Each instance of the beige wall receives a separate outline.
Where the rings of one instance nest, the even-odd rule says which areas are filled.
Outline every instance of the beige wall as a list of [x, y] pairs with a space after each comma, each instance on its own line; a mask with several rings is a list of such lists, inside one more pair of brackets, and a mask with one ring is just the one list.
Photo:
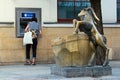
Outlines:
[[0, 22], [15, 22], [15, 9], [16, 7], [23, 8], [41, 8], [42, 10], [42, 22], [57, 22], [57, 0], [28, 0], [30, 1], [24, 0], [0, 0]]
[[111, 59], [116, 60], [120, 60], [120, 53], [119, 55], [120, 49], [120, 28], [116, 28], [118, 27], [114, 28], [104, 28], [104, 32], [106, 37], [107, 37], [107, 43], [108, 47], [112, 48], [112, 52], [109, 56]]
[[[25, 48], [22, 44], [22, 38], [16, 38], [15, 27], [11, 26], [7, 27], [3, 26], [5, 27], [0, 27], [0, 63], [7, 63], [5, 62], [11, 63], [24, 62], [25, 60]], [[63, 37], [61, 36], [72, 34], [73, 28], [48, 28], [43, 27], [42, 32], [42, 38], [39, 39], [38, 47], [37, 52], [37, 61], [40, 63], [53, 63], [54, 61], [54, 57], [51, 47], [51, 41], [55, 38], [59, 36]], [[113, 53], [111, 54], [110, 55], [112, 59], [120, 59], [120, 53], [119, 55], [120, 49], [120, 28], [104, 28], [104, 32], [106, 37], [107, 37], [107, 45], [111, 48], [113, 49]]]

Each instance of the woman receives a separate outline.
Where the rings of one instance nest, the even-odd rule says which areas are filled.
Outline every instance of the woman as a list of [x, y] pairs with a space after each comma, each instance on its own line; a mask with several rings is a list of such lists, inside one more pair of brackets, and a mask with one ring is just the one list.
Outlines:
[[[32, 38], [33, 44], [27, 44], [26, 47], [26, 60], [25, 65], [31, 65], [29, 64], [36, 65], [35, 60], [36, 62], [36, 53], [38, 41], [38, 36], [42, 33], [41, 30], [41, 26], [39, 26], [39, 24], [37, 22], [37, 18], [32, 18], [31, 20], [33, 21], [29, 22], [25, 29], [25, 32], [30, 31], [32, 32], [32, 36], [33, 40]], [[32, 46], [32, 62], [30, 59], [30, 49]]]

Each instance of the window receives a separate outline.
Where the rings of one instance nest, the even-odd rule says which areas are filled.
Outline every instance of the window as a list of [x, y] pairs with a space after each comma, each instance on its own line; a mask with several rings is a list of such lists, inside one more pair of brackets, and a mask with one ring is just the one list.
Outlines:
[[58, 20], [59, 24], [60, 22], [64, 23], [63, 22], [67, 23], [72, 22], [73, 17], [74, 18], [78, 19], [78, 14], [80, 11], [82, 9], [90, 6], [90, 4], [89, 0], [58, 0], [57, 4], [58, 6]]
[[120, 0], [117, 0], [117, 22], [120, 22]]

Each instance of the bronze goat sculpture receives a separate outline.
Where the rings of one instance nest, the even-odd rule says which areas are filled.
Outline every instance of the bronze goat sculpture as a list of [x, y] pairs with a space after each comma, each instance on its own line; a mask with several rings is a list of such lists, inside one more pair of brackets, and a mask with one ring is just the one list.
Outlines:
[[104, 66], [108, 65], [108, 59], [109, 49], [106, 44], [105, 41], [105, 37], [101, 34], [99, 33], [97, 29], [95, 23], [96, 25], [95, 19], [99, 21], [99, 19], [96, 15], [93, 9], [91, 8], [86, 8], [82, 10], [81, 11], [78, 15], [80, 17], [81, 21], [74, 19], [73, 22], [73, 27], [75, 27], [75, 29], [73, 33], [74, 34], [78, 34], [79, 31], [81, 31], [87, 34], [89, 38], [90, 44], [90, 46], [93, 52], [91, 57], [88, 63], [88, 66], [94, 65], [92, 64], [93, 62], [95, 57], [96, 51], [96, 46], [98, 45], [104, 48], [102, 49], [105, 49], [106, 53], [105, 59], [103, 65]]

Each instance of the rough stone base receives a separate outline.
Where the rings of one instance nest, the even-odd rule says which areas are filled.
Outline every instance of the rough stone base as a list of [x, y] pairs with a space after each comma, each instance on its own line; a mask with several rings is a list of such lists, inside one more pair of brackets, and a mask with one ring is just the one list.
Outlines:
[[67, 77], [96, 77], [103, 76], [112, 75], [112, 68], [109, 66], [104, 66], [106, 67], [100, 66], [87, 67], [83, 66], [85, 67], [62, 67], [54, 66], [52, 67], [51, 68], [51, 74], [62, 76]]

